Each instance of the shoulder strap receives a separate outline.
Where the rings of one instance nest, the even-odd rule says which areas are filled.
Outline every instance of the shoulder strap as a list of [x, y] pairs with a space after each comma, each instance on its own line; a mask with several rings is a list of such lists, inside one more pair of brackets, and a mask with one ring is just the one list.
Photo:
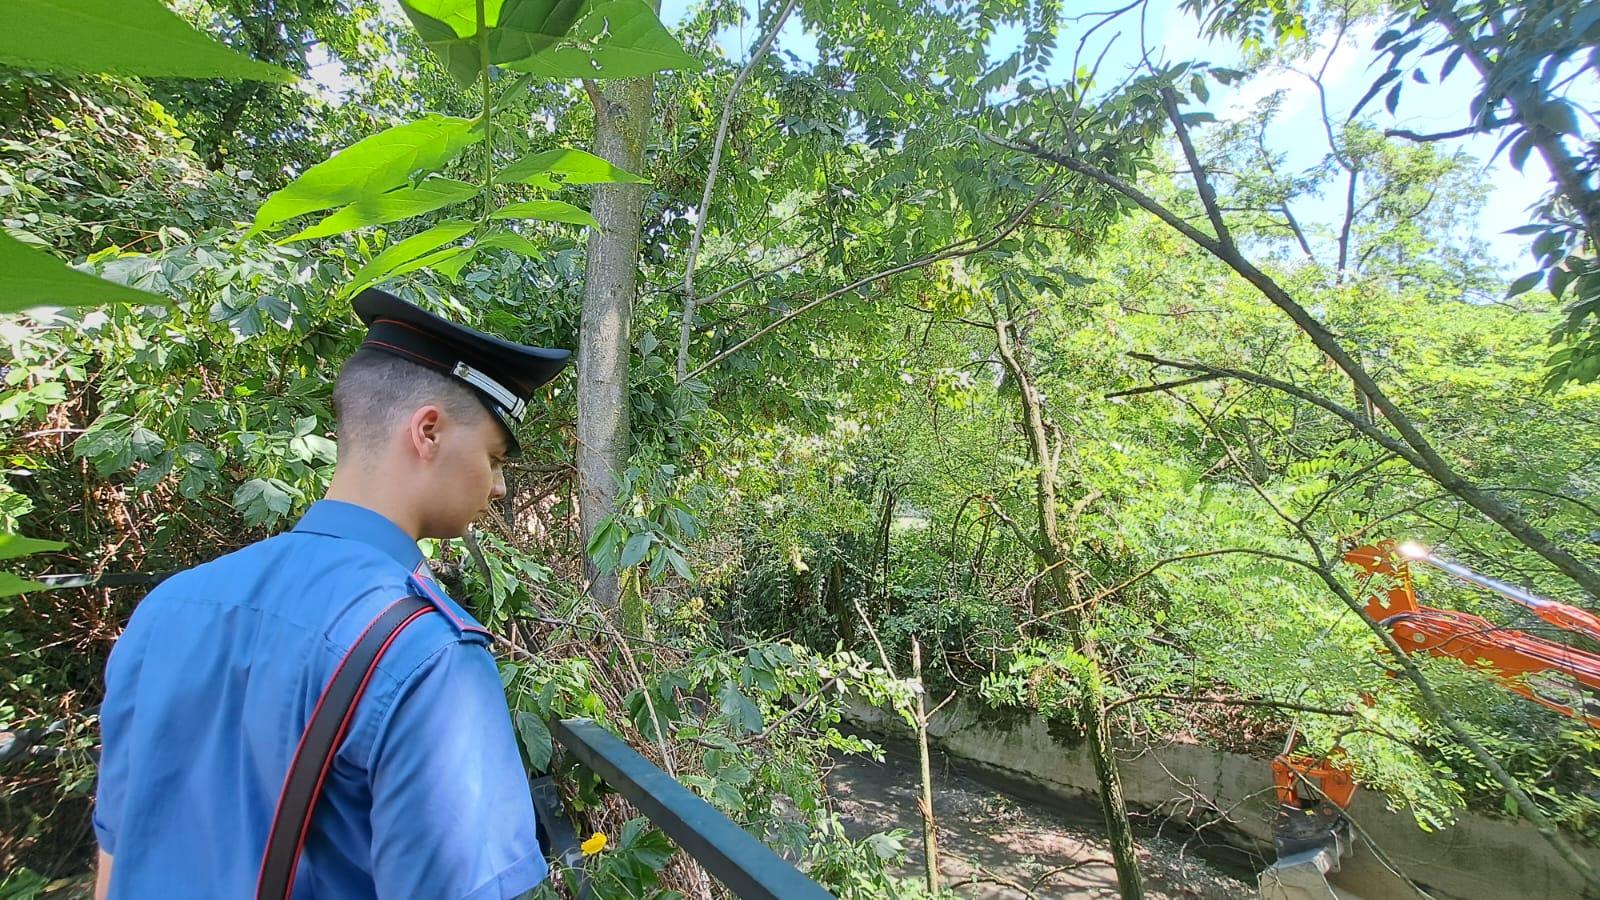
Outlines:
[[301, 737], [283, 784], [259, 873], [256, 897], [260, 900], [288, 900], [313, 813], [332, 761], [352, 719], [357, 705], [382, 655], [402, 630], [414, 620], [436, 608], [427, 600], [411, 595], [392, 604], [371, 622], [341, 661], [324, 690]]

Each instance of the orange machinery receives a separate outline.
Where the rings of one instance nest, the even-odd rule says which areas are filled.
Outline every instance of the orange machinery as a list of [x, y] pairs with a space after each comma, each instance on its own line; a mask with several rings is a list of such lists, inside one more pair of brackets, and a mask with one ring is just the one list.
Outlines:
[[[1563, 714], [1600, 727], [1600, 655], [1493, 623], [1477, 615], [1420, 605], [1408, 565], [1414, 561], [1432, 566], [1458, 579], [1496, 592], [1558, 629], [1600, 642], [1600, 618], [1582, 609], [1540, 597], [1437, 556], [1417, 544], [1385, 541], [1348, 550], [1343, 559], [1365, 573], [1366, 613], [1386, 629], [1404, 651], [1453, 657], [1503, 678], [1508, 689]], [[1293, 754], [1288, 749], [1271, 763], [1280, 810], [1276, 831], [1280, 856], [1317, 846], [1339, 843], [1340, 856], [1348, 845], [1348, 827], [1342, 814], [1354, 793], [1354, 780], [1337, 760]]]

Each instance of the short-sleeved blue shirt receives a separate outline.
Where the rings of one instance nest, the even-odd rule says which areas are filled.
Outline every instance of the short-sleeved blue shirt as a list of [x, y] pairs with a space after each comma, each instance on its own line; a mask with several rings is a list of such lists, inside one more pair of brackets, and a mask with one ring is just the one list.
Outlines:
[[502, 686], [482, 628], [435, 584], [414, 541], [388, 519], [361, 506], [325, 500], [314, 505], [295, 529], [175, 576], [154, 590], [137, 609], [110, 656], [101, 716], [103, 753], [93, 822], [102, 848], [113, 856], [110, 897], [170, 899], [252, 897], [281, 786], [303, 730], [334, 669], [370, 622], [392, 603], [412, 593], [430, 598], [441, 612], [414, 621], [385, 652], [336, 756], [310, 829], [295, 883], [294, 898], [511, 898], [536, 886], [548, 872], [536, 838], [534, 813]]

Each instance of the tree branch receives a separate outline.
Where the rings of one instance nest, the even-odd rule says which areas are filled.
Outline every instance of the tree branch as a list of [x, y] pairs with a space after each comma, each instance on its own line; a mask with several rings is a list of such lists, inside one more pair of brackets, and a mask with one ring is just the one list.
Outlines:
[[1102, 396], [1106, 399], [1111, 399], [1157, 392], [1163, 392], [1175, 388], [1215, 380], [1226, 376], [1216, 374], [1204, 374], [1178, 380], [1107, 393]]
[[708, 360], [679, 379], [678, 384], [698, 376], [766, 335], [832, 299], [852, 292], [883, 279], [948, 259], [968, 256], [994, 247], [1015, 231], [1035, 208], [1051, 195], [1052, 191], [1043, 189], [1017, 214], [1005, 222], [993, 236], [975, 244], [975, 237], [955, 242], [933, 253], [908, 262], [896, 265], [864, 277], [832, 291], [793, 310]]
[[[1236, 248], [1205, 235], [1172, 211], [1121, 179], [1073, 156], [1048, 151], [1029, 141], [1005, 141], [990, 137], [990, 141], [1055, 163], [1117, 191], [1228, 265], [1294, 321], [1320, 351], [1341, 369], [1393, 426], [1408, 449], [1400, 455], [1540, 556], [1596, 599], [1600, 599], [1600, 575], [1524, 520], [1519, 513], [1466, 479], [1444, 460], [1409, 418], [1327, 328], [1268, 275], [1242, 256]], [[1197, 183], [1205, 178], [1202, 170], [1193, 170]], [[1394, 450], [1392, 437], [1385, 447]]]
[[1398, 439], [1382, 430], [1355, 411], [1295, 384], [1245, 370], [1214, 366], [1198, 362], [1167, 359], [1148, 354], [1135, 352], [1128, 354], [1131, 358], [1159, 366], [1203, 373], [1213, 378], [1229, 378], [1270, 388], [1303, 400], [1327, 411], [1343, 420], [1357, 431], [1421, 470], [1421, 461], [1411, 449]]
[[725, 141], [738, 94], [756, 66], [769, 50], [785, 22], [797, 4], [797, 0], [788, 0], [781, 10], [775, 15], [762, 39], [736, 77], [725, 100], [714, 142], [711, 158], [686, 259], [683, 284], [684, 304], [680, 325], [679, 345], [676, 363], [677, 382], [682, 383], [685, 379], [696, 301], [693, 281], [696, 262], [702, 239]]
[[[1386, 129], [1383, 134], [1387, 137], [1399, 138], [1419, 143], [1425, 143], [1464, 137], [1479, 132], [1479, 126], [1469, 126], [1448, 131], [1431, 133], [1420, 133], [1406, 129]], [[1494, 122], [1490, 127], [1496, 127], [1507, 124], [1503, 122]]]
[[1281, 709], [1337, 717], [1353, 717], [1354, 713], [1348, 710], [1342, 710], [1296, 703], [1242, 698], [1203, 696], [1184, 694], [1151, 693], [1126, 696], [1106, 704], [1107, 712], [1125, 705], [1150, 700], [1164, 700], [1259, 708]]
[[1199, 196], [1215, 231], [1218, 243], [1226, 247], [1233, 247], [1233, 241], [1218, 204], [1217, 197], [1209, 179], [1205, 177], [1203, 168], [1178, 108], [1177, 95], [1170, 86], [1161, 86], [1160, 97], [1164, 109], [1173, 126], [1196, 185]]

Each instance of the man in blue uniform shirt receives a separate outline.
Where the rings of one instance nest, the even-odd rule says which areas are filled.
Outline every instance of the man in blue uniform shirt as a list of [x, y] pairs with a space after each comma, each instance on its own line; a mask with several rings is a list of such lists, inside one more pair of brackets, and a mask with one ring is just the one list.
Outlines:
[[437, 586], [416, 543], [421, 537], [456, 538], [506, 490], [501, 465], [516, 446], [511, 430], [534, 390], [560, 372], [568, 353], [516, 345], [454, 325], [379, 291], [366, 291], [354, 303], [369, 335], [339, 373], [333, 397], [338, 426], [338, 460], [327, 498], [313, 505], [294, 529], [168, 579], [139, 606], [110, 656], [101, 719], [104, 747], [93, 823], [101, 849], [96, 898], [245, 898], [256, 893], [267, 839], [296, 747], [336, 668], [370, 624], [394, 602], [410, 595], [425, 598], [440, 615], [419, 615], [383, 652], [331, 761], [291, 883], [295, 898], [511, 898], [530, 890], [546, 876], [527, 782], [486, 631]]

